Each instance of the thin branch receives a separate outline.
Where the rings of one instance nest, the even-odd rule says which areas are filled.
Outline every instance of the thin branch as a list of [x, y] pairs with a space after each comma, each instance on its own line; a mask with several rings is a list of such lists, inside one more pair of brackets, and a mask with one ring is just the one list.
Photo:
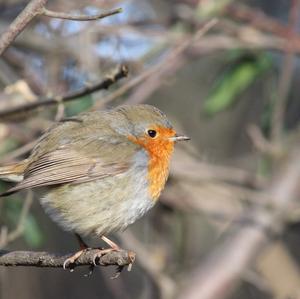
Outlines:
[[8, 163], [13, 161], [21, 156], [26, 154], [31, 151], [37, 142], [37, 140], [33, 140], [14, 150], [3, 156], [0, 160], [0, 164]]
[[112, 102], [142, 82], [147, 80], [152, 77], [157, 78], [161, 73], [165, 73], [166, 67], [168, 72], [171, 64], [175, 64], [176, 60], [184, 51], [195, 43], [213, 27], [218, 23], [218, 19], [214, 18], [204, 24], [193, 36], [188, 38], [183, 42], [173, 49], [170, 52], [166, 58], [162, 62], [151, 67], [146, 70], [145, 71], [122, 86], [114, 92], [103, 98], [101, 102], [96, 103], [92, 108], [93, 111], [99, 109], [104, 105]]
[[40, 14], [45, 5], [47, 1], [48, 0], [31, 0], [27, 6], [25, 8], [10, 25], [6, 31], [0, 36], [0, 56], [15, 39], [24, 29], [32, 19], [36, 16]]
[[[295, 53], [291, 51], [286, 53], [285, 58], [284, 56], [283, 64], [278, 86], [278, 91], [274, 108], [271, 127], [272, 129], [271, 134], [272, 142], [279, 143], [281, 139], [284, 127], [284, 120], [287, 103], [288, 99], [288, 95], [293, 75], [294, 67]], [[293, 0], [290, 9], [289, 23], [290, 25], [290, 32], [295, 32], [297, 25], [300, 7], [300, 0]]]
[[282, 156], [283, 154], [282, 148], [278, 146], [278, 145], [271, 142], [267, 139], [265, 137], [257, 125], [249, 125], [248, 129], [247, 127], [247, 132], [255, 148], [261, 153], [266, 154], [274, 158], [278, 158]]
[[6, 31], [0, 36], [0, 56], [9, 46], [21, 32], [22, 32], [32, 19], [39, 15], [42, 15], [55, 18], [65, 19], [79, 21], [88, 21], [101, 19], [109, 16], [117, 14], [122, 12], [122, 8], [119, 8], [103, 13], [95, 15], [75, 15], [67, 13], [57, 12], [52, 11], [45, 8], [45, 4], [47, 3], [47, 0], [31, 0], [28, 4], [17, 17], [10, 25]]
[[300, 40], [299, 42], [299, 37], [295, 32], [291, 32], [289, 26], [283, 24], [274, 18], [266, 15], [260, 10], [252, 8], [246, 5], [242, 4], [234, 3], [225, 8], [225, 13], [235, 20], [239, 20], [244, 21], [249, 23], [247, 24], [256, 28], [261, 31], [272, 33], [277, 36], [280, 36], [285, 38], [290, 37], [290, 44], [286, 47], [292, 46], [293, 43], [297, 43], [299, 46]]
[[20, 106], [7, 109], [0, 111], [0, 116], [1, 120], [7, 120], [12, 118], [19, 114], [26, 113], [40, 107], [43, 107], [51, 105], [55, 105], [64, 102], [75, 100], [99, 90], [107, 89], [113, 84], [119, 80], [127, 76], [128, 74], [128, 69], [126, 65], [122, 65], [111, 75], [106, 76], [103, 80], [95, 84], [88, 86], [82, 88], [76, 91], [72, 92], [62, 96], [55, 96], [38, 100], [38, 101], [21, 105]]
[[[45, 252], [17, 251], [8, 251], [0, 250], [0, 266], [26, 266], [43, 267], [62, 268], [65, 260], [69, 257], [73, 255], [74, 253], [64, 255]], [[97, 265], [103, 266], [107, 266], [114, 265], [120, 267], [129, 266], [134, 262], [135, 258], [135, 253], [131, 251], [123, 250], [119, 251], [113, 251], [101, 256], [97, 262]], [[92, 249], [83, 253], [79, 258], [74, 264], [72, 268], [79, 266], [89, 265], [93, 265], [93, 259], [96, 252], [97, 254], [97, 249]]]
[[44, 7], [42, 14], [45, 16], [54, 18], [65, 19], [75, 21], [89, 21], [102, 19], [106, 17], [114, 15], [122, 12], [122, 8], [118, 8], [107, 12], [94, 15], [76, 15], [67, 13], [59, 12], [52, 11], [45, 8]]
[[11, 232], [7, 234], [7, 237], [6, 244], [1, 244], [0, 247], [1, 249], [9, 243], [15, 240], [20, 236], [23, 234], [25, 226], [25, 222], [27, 218], [31, 206], [33, 201], [33, 194], [31, 190], [28, 190], [26, 198], [23, 204], [22, 208], [17, 225], [15, 229]]

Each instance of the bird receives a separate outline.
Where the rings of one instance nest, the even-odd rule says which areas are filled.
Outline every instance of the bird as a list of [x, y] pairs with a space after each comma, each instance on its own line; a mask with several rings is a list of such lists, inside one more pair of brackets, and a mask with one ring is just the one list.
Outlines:
[[41, 190], [40, 202], [48, 215], [65, 230], [73, 233], [77, 236], [81, 249], [65, 261], [64, 268], [70, 267], [88, 247], [82, 239], [88, 236], [98, 237], [108, 244], [109, 248], [99, 250], [95, 255], [94, 260], [107, 252], [120, 250], [119, 246], [106, 236], [111, 233], [124, 230], [142, 216], [155, 205], [166, 183], [169, 173], [170, 161], [176, 142], [190, 140], [187, 136], [178, 134], [164, 113], [154, 106], [143, 104], [138, 105], [124, 105], [108, 110], [85, 112], [72, 117], [66, 118], [52, 125], [38, 140], [27, 159], [10, 165], [0, 167], [0, 179], [15, 182], [16, 185], [0, 195], [7, 196], [25, 189], [34, 189]]

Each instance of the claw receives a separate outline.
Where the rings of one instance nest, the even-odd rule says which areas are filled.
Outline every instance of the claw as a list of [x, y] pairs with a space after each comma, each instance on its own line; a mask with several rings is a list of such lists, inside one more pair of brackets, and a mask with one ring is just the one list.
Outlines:
[[[70, 268], [70, 270], [70, 272], [73, 272], [74, 270], [75, 263], [82, 254], [87, 251], [91, 249], [90, 248], [86, 248], [84, 249], [83, 249], [77, 252], [73, 255], [65, 260], [63, 264], [63, 269], [66, 270], [67, 268]], [[70, 267], [70, 265], [73, 265], [73, 268], [71, 268]]]
[[99, 259], [102, 255], [101, 253], [100, 257], [98, 253], [96, 253], [93, 257], [93, 265], [96, 266], [97, 266], [97, 262], [96, 261], [98, 257]]
[[[67, 268], [69, 268], [69, 265], [74, 264], [75, 260], [71, 257], [67, 259], [66, 259], [63, 264], [63, 269], [66, 270], [67, 270]], [[69, 269], [71, 273], [72, 271], [73, 273], [74, 269]]]
[[121, 249], [117, 248], [109, 248], [105, 249], [98, 249], [98, 252], [94, 254], [96, 255], [93, 256], [93, 263], [96, 267], [98, 265], [97, 263], [97, 259], [106, 254], [113, 251], [118, 251]]

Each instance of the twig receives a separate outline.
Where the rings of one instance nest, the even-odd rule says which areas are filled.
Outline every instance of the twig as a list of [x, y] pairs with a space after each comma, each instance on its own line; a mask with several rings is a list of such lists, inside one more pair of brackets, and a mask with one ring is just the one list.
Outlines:
[[31, 190], [28, 190], [26, 198], [23, 204], [22, 209], [20, 214], [18, 223], [16, 227], [12, 232], [8, 233], [7, 237], [7, 241], [8, 243], [13, 241], [23, 234], [25, 222], [31, 206], [33, 201], [33, 194]]
[[128, 69], [126, 65], [122, 65], [111, 75], [106, 76], [103, 80], [97, 83], [90, 86], [83, 87], [83, 88], [77, 91], [71, 92], [65, 95], [61, 96], [57, 96], [41, 99], [35, 102], [25, 104], [15, 107], [7, 109], [0, 111], [0, 119], [3, 120], [10, 119], [16, 115], [20, 113], [25, 113], [35, 109], [39, 107], [43, 107], [51, 105], [55, 105], [64, 102], [72, 101], [84, 96], [100, 90], [107, 89], [114, 83], [128, 75]]
[[44, 8], [42, 12], [43, 15], [49, 17], [55, 18], [64, 19], [75, 21], [88, 21], [97, 20], [110, 16], [117, 14], [122, 12], [122, 8], [118, 8], [107, 12], [93, 15], [76, 15], [67, 13], [59, 12], [52, 11], [45, 8]]
[[31, 0], [27, 6], [22, 11], [12, 23], [8, 28], [0, 37], [0, 56], [15, 39], [25, 28], [34, 17], [41, 15], [56, 18], [66, 19], [78, 21], [88, 21], [101, 19], [118, 13], [122, 12], [122, 8], [119, 8], [103, 13], [95, 15], [75, 15], [67, 13], [56, 12], [46, 9], [45, 6], [48, 0]]
[[294, 202], [299, 196], [300, 164], [300, 152], [296, 149], [291, 151], [285, 165], [277, 171], [270, 187], [265, 193], [272, 199], [272, 205], [266, 206], [258, 205], [247, 211], [242, 217], [246, 215], [249, 221], [242, 226], [238, 228], [226, 239], [225, 243], [217, 247], [200, 267], [195, 270], [188, 278], [188, 282], [182, 292], [179, 298], [192, 299], [192, 298], [213, 299], [227, 298], [231, 293], [241, 278], [244, 272], [253, 262], [260, 252], [262, 248], [271, 238], [275, 234], [284, 229], [286, 215], [289, 211], [288, 206]]
[[47, 1], [48, 0], [31, 0], [27, 6], [25, 8], [10, 25], [6, 31], [0, 36], [0, 56], [15, 39], [24, 29], [33, 18], [39, 14], [40, 14], [45, 5]]
[[4, 240], [1, 240], [0, 247], [1, 248], [5, 247], [7, 244], [15, 240], [20, 236], [22, 235], [24, 231], [24, 227], [26, 219], [33, 201], [33, 194], [31, 190], [30, 189], [27, 193], [27, 195], [22, 207], [22, 208], [17, 225], [15, 229], [11, 232], [9, 232]]
[[[63, 267], [63, 264], [66, 259], [75, 253], [72, 253], [64, 255], [45, 252], [17, 251], [8, 251], [0, 250], [0, 266], [24, 266], [45, 267], [49, 267], [56, 268]], [[115, 251], [109, 252], [98, 259], [97, 265], [103, 266], [107, 266], [114, 265], [120, 267], [129, 266], [134, 262], [135, 258], [135, 253], [131, 251], [123, 250], [119, 251]], [[97, 249], [91, 249], [91, 250], [84, 252], [75, 263], [72, 268], [79, 266], [89, 265], [93, 265], [93, 259], [96, 252], [97, 254]]]
[[31, 151], [37, 142], [37, 140], [34, 140], [30, 142], [25, 144], [22, 146], [10, 152], [2, 158], [0, 160], [0, 164], [2, 164], [10, 162], [23, 155]]
[[195, 35], [189, 38], [181, 44], [176, 47], [169, 54], [161, 63], [153, 66], [148, 69], [142, 73], [138, 76], [134, 78], [111, 94], [103, 98], [101, 102], [96, 103], [91, 110], [96, 110], [100, 108], [105, 104], [109, 103], [113, 101], [139, 84], [144, 81], [151, 77], [156, 77], [165, 69], [167, 65], [169, 65], [176, 60], [179, 55], [183, 52], [190, 46], [206, 33], [214, 26], [215, 26], [218, 21], [217, 19], [212, 19], [206, 23], [199, 29]]
[[[272, 33], [277, 36], [285, 37], [290, 37], [292, 40], [291, 44], [295, 42], [295, 43], [300, 44], [299, 37], [295, 32], [291, 32], [290, 28], [276, 20], [276, 19], [266, 15], [260, 10], [254, 9], [246, 5], [242, 4], [235, 3], [228, 6], [224, 11], [231, 17], [243, 21], [249, 22], [251, 26], [252, 26], [262, 31]], [[286, 45], [287, 47], [292, 45]]]
[[[271, 138], [274, 143], [279, 143], [281, 139], [284, 126], [284, 120], [287, 102], [288, 100], [288, 94], [290, 87], [293, 74], [295, 54], [294, 52], [287, 52], [283, 61], [283, 65], [279, 81], [278, 90], [275, 103], [272, 117], [271, 132]], [[293, 0], [290, 9], [289, 24], [290, 22], [290, 32], [295, 31], [297, 24], [299, 14], [300, 4], [300, 0]], [[288, 42], [287, 47], [288, 49]]]
[[247, 132], [255, 148], [261, 153], [266, 154], [273, 157], [273, 158], [277, 158], [282, 157], [283, 153], [282, 149], [278, 145], [271, 142], [267, 139], [265, 137], [259, 128], [255, 125], [249, 125], [248, 129], [247, 127]]
[[216, 165], [212, 163], [205, 162], [191, 156], [187, 156], [187, 154], [179, 149], [177, 149], [174, 160], [171, 167], [171, 175], [172, 175], [181, 180], [187, 180], [191, 182], [208, 181], [215, 181], [224, 182], [233, 185], [238, 185], [253, 189], [259, 190], [263, 189], [266, 185], [266, 179], [263, 177], [242, 169], [235, 167], [231, 167], [223, 165]]
[[152, 94], [160, 87], [163, 82], [163, 79], [167, 77], [168, 75], [173, 74], [184, 65], [185, 61], [184, 55], [186, 51], [202, 38], [206, 33], [216, 25], [219, 21], [216, 17], [207, 22], [198, 29], [195, 34], [190, 37], [186, 38], [183, 42], [175, 47], [168, 55], [164, 60], [164, 62], [160, 65], [155, 75], [147, 78], [144, 83], [139, 86], [131, 96], [127, 102], [133, 104], [137, 104], [142, 102], [146, 99]]

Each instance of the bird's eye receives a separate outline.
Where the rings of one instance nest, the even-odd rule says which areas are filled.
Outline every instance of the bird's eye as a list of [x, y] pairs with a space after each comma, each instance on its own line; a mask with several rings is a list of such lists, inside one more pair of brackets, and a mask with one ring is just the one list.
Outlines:
[[148, 130], [147, 133], [151, 138], [155, 138], [157, 134], [158, 133], [154, 130]]

